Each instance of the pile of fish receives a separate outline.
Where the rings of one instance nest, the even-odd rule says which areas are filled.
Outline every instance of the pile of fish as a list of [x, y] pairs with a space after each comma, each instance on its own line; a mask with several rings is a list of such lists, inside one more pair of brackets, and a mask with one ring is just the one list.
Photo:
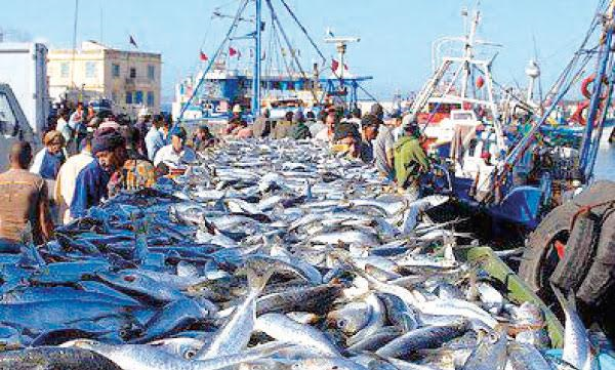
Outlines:
[[593, 363], [584, 330], [572, 311], [567, 312], [576, 326], [570, 326], [563, 360], [543, 354], [550, 346], [541, 309], [531, 304], [516, 305], [506, 300], [491, 279], [477, 267], [456, 260], [454, 250], [470, 243], [469, 236], [454, 232], [454, 224], [436, 224], [424, 213], [448, 201], [444, 196], [430, 196], [416, 200], [397, 193], [369, 166], [329, 154], [326, 150], [310, 143], [283, 141], [230, 141], [203, 157], [180, 177], [162, 180], [155, 188], [117, 196], [83, 218], [57, 230], [56, 239], [43, 246], [0, 244], [0, 351], [0, 369], [201, 370], [228, 369], [312, 369], [317, 370], [384, 369], [590, 369]]

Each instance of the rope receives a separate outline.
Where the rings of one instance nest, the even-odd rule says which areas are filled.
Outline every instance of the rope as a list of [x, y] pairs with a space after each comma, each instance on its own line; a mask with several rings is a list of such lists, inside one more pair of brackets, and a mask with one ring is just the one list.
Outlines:
[[323, 65], [325, 64], [327, 59], [326, 58], [320, 50], [317, 45], [311, 37], [306, 29], [299, 20], [295, 14], [285, 0], [280, 0], [288, 12], [302, 31], [305, 35], [308, 40], [317, 52], [322, 59], [323, 61]]
[[[306, 80], [308, 79], [306, 74], [301, 65], [296, 55], [293, 50], [292, 45], [289, 39], [283, 29], [273, 7], [271, 0], [267, 0], [267, 4], [272, 14], [273, 21], [277, 23], [281, 33], [289, 49], [292, 58], [299, 69], [302, 77]], [[314, 101], [318, 101], [318, 97], [313, 87], [309, 90], [312, 93]]]
[[203, 84], [206, 79], [206, 75], [212, 67], [228, 41], [237, 27], [239, 20], [249, 1], [250, 0], [243, 0], [242, 5], [238, 9], [233, 22], [226, 35], [207, 67], [203, 72], [203, 74], [197, 85], [193, 90], [188, 100], [181, 109], [180, 114], [176, 122], [176, 125], [181, 123], [184, 115], [186, 111], [196, 96]]

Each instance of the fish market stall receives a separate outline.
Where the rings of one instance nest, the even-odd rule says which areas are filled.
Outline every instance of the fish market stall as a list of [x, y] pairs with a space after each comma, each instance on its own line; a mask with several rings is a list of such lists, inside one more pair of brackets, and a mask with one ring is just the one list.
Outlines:
[[[230, 369], [503, 369], [507, 364], [514, 369], [567, 368], [563, 360], [581, 370], [595, 363], [587, 336], [567, 301], [562, 297], [570, 329], [565, 331], [547, 307], [525, 289], [521, 281], [487, 249], [471, 247], [471, 235], [455, 232], [455, 223], [436, 224], [424, 213], [449, 201], [444, 195], [413, 200], [395, 192], [371, 167], [335, 156], [310, 142], [281, 141], [228, 141], [200, 159], [181, 176], [160, 181], [156, 188], [118, 195], [71, 224], [58, 229], [56, 240], [42, 246], [0, 244], [0, 270], [2, 299], [0, 307], [0, 369]], [[548, 355], [546, 351], [563, 346], [562, 358]]]

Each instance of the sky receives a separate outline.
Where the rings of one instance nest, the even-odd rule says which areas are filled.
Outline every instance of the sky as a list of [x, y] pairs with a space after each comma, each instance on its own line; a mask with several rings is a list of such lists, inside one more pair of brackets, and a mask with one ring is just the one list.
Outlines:
[[[323, 43], [327, 27], [337, 35], [361, 37], [361, 42], [349, 46], [348, 63], [351, 73], [374, 77], [366, 86], [379, 100], [390, 100], [397, 91], [404, 93], [419, 89], [432, 73], [431, 49], [433, 41], [444, 36], [461, 36], [464, 31], [461, 9], [475, 9], [477, 0], [287, 0], [327, 58], [336, 55], [333, 45]], [[163, 96], [172, 100], [174, 84], [200, 67], [199, 50], [211, 56], [219, 45], [231, 22], [227, 19], [211, 18], [215, 9], [230, 15], [235, 13], [241, 0], [79, 0], [77, 42], [93, 39], [119, 49], [129, 49], [129, 35], [133, 36], [142, 51], [161, 52], [163, 61]], [[559, 74], [580, 43], [594, 14], [597, 0], [481, 0], [482, 23], [478, 33], [480, 38], [503, 44], [494, 63], [494, 78], [504, 85], [526, 84], [525, 69], [530, 59], [536, 56], [541, 66], [543, 86], [548, 87]], [[0, 26], [8, 40], [41, 41], [51, 48], [72, 46], [75, 0], [1, 0]], [[284, 12], [279, 0], [272, 0], [288, 35], [296, 49], [301, 49], [306, 69], [317, 56], [301, 32]], [[248, 53], [250, 48], [246, 41], [233, 41], [233, 47]]]

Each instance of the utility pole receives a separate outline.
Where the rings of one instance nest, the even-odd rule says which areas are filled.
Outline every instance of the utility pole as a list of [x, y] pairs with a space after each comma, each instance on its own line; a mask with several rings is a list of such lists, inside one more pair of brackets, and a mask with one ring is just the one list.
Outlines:
[[255, 0], [256, 12], [256, 25], [255, 48], [255, 62], [254, 60], [253, 82], [252, 114], [255, 119], [260, 114], [260, 94], [261, 72], [261, 55], [262, 11], [262, 0]]

